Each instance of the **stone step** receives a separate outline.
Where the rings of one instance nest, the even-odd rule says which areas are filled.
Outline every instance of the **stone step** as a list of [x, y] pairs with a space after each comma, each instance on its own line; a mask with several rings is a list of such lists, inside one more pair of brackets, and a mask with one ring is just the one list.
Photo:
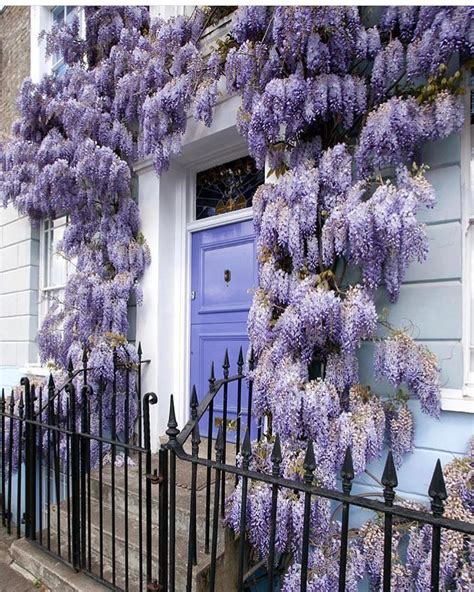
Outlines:
[[[10, 550], [13, 561], [12, 566], [24, 575], [28, 575], [38, 585], [40, 590], [50, 590], [54, 592], [97, 592], [111, 588], [113, 581], [110, 561], [104, 561], [102, 578], [108, 583], [108, 587], [92, 578], [86, 571], [78, 573], [69, 565], [64, 564], [67, 559], [67, 541], [64, 536], [61, 545], [63, 561], [53, 556], [57, 550], [57, 540], [54, 531], [51, 535], [51, 554], [46, 549], [22, 539], [15, 541]], [[220, 530], [216, 568], [216, 590], [233, 590], [232, 584], [236, 577], [237, 541], [229, 530]], [[126, 588], [123, 568], [123, 557], [117, 553], [115, 585], [114, 589], [132, 592], [145, 592], [145, 583], [139, 586], [139, 573], [129, 565], [129, 573], [128, 588]], [[181, 538], [176, 540], [176, 592], [185, 592], [186, 588], [188, 543], [187, 539]], [[198, 565], [193, 567], [193, 578], [192, 591], [197, 592], [207, 592], [209, 586], [210, 556], [200, 553]], [[97, 549], [93, 547], [92, 559], [90, 571], [96, 578], [100, 578], [100, 570]], [[153, 562], [152, 577], [157, 578], [157, 563]], [[43, 533], [43, 541], [46, 546], [46, 533]], [[142, 569], [145, 573], [146, 566]]]
[[13, 566], [18, 569], [24, 574], [30, 574], [32, 580], [36, 581], [53, 592], [104, 592], [110, 589], [83, 573], [79, 573], [59, 560], [51, 556], [38, 546], [30, 543], [24, 539], [19, 539], [12, 543], [10, 547], [10, 553], [13, 560]]
[[[125, 534], [125, 513], [115, 510], [115, 536], [112, 535], [112, 511], [108, 506], [104, 506], [102, 518], [102, 556], [103, 564], [110, 567], [112, 563], [113, 550], [115, 553], [116, 567], [118, 572], [124, 573], [125, 567], [125, 550], [128, 549], [128, 568], [138, 575], [140, 563], [144, 566], [146, 565], [146, 523], [144, 517], [141, 536], [142, 544], [142, 554], [140, 560], [140, 532], [138, 519], [128, 516], [128, 541]], [[176, 511], [176, 555], [179, 559], [177, 566], [178, 570], [186, 569], [188, 550], [189, 528], [189, 513], [187, 522], [181, 511]], [[96, 562], [100, 562], [100, 542], [101, 538], [100, 519], [100, 510], [95, 504], [91, 506], [91, 527], [90, 531], [91, 549], [91, 555]], [[207, 557], [204, 553], [205, 529], [204, 512], [197, 512], [197, 548], [199, 561], [205, 563]], [[60, 522], [62, 543], [67, 544], [68, 536], [67, 509], [66, 501], [60, 505]], [[152, 524], [152, 561], [156, 566], [158, 559], [158, 526], [156, 522]], [[51, 510], [51, 523], [55, 533], [57, 525], [57, 510], [55, 506]], [[203, 500], [198, 496], [198, 506], [204, 507]], [[85, 540], [89, 541], [87, 532]], [[222, 539], [221, 528], [220, 526], [220, 538]]]
[[[112, 468], [110, 464], [104, 465], [102, 471], [102, 485], [100, 478], [100, 472], [97, 468], [91, 472], [91, 499], [98, 501], [102, 499], [102, 504], [111, 507], [113, 492], [115, 492], [115, 506], [117, 510], [124, 511], [127, 505], [129, 515], [138, 518], [140, 505], [140, 485], [143, 513], [145, 508], [146, 498], [146, 475], [144, 463], [140, 474], [138, 462], [134, 465], [128, 467], [128, 487], [125, 487], [125, 472], [123, 467], [115, 467], [114, 476], [114, 484], [112, 488]], [[189, 510], [191, 484], [191, 463], [177, 459], [176, 476], [177, 491], [176, 502], [177, 508], [188, 514]], [[197, 466], [197, 492], [205, 496], [207, 477], [206, 467]], [[159, 497], [159, 488], [158, 484], [152, 484], [152, 512], [153, 520], [157, 521]], [[215, 475], [211, 471], [211, 500], [213, 496]], [[157, 464], [153, 463], [152, 467], [157, 469]], [[228, 479], [231, 485], [232, 479]]]

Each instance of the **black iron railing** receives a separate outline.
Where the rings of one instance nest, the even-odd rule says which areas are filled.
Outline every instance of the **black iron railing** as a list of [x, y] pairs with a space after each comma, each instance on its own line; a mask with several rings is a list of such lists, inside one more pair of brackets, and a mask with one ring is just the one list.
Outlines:
[[[16, 532], [78, 570], [83, 571], [115, 590], [180, 592], [252, 589], [249, 583], [261, 576], [267, 583], [267, 591], [273, 591], [276, 577], [284, 574], [291, 557], [276, 552], [279, 493], [287, 490], [303, 499], [302, 539], [298, 554], [301, 571], [300, 591], [307, 590], [311, 548], [311, 510], [314, 499], [334, 501], [342, 508], [339, 548], [339, 592], [346, 590], [351, 515], [355, 507], [384, 516], [384, 556], [382, 590], [391, 590], [394, 520], [431, 525], [431, 592], [440, 590], [441, 531], [456, 531], [468, 538], [474, 536], [474, 525], [443, 517], [446, 492], [441, 465], [437, 462], [428, 494], [431, 499], [431, 513], [396, 504], [397, 475], [390, 452], [381, 480], [380, 500], [352, 494], [354, 475], [351, 452], [348, 448], [341, 472], [341, 490], [319, 487], [314, 480], [316, 465], [311, 441], [307, 444], [302, 480], [290, 480], [282, 476], [282, 452], [278, 435], [271, 435], [271, 421], [257, 421], [252, 413], [253, 383], [245, 376], [243, 351], [239, 352], [234, 376], [226, 351], [221, 378], [216, 378], [212, 364], [208, 391], [200, 403], [196, 389], [192, 388], [189, 420], [180, 432], [171, 396], [166, 441], [155, 456], [151, 454], [150, 407], [158, 403], [155, 393], [141, 394], [141, 369], [142, 355], [140, 347], [137, 367], [121, 363], [116, 351], [113, 362], [113, 378], [110, 384], [100, 383], [94, 391], [89, 383], [90, 369], [85, 355], [80, 370], [69, 367], [68, 380], [57, 390], [51, 377], [47, 388], [37, 388], [25, 378], [7, 401], [4, 391], [0, 399], [2, 522], [9, 532]], [[270, 490], [269, 537], [268, 551], [264, 556], [252, 554], [247, 535], [247, 510], [254, 483], [266, 486]], [[274, 443], [269, 473], [252, 470], [252, 439]], [[236, 541], [222, 528], [227, 500], [230, 493], [239, 494], [240, 520]], [[137, 372], [136, 388], [131, 388], [131, 371]], [[250, 353], [247, 366], [251, 372], [255, 361]], [[235, 559], [232, 570], [225, 562], [230, 555]], [[129, 421], [135, 415], [137, 419], [133, 430]], [[217, 418], [219, 427], [216, 439], [214, 431]], [[189, 473], [189, 481], [181, 482]]]
[[[121, 363], [119, 354], [115, 350], [113, 362], [113, 379], [108, 386], [104, 381], [94, 391], [88, 383], [91, 369], [84, 353], [81, 368], [76, 370], [69, 364], [67, 380], [57, 389], [51, 375], [46, 388], [37, 388], [26, 378], [21, 379], [21, 388], [13, 390], [8, 401], [3, 390], [0, 401], [2, 504], [2, 522], [10, 533], [15, 523], [17, 537], [23, 536], [64, 562], [117, 590], [144, 590], [152, 578], [152, 563], [155, 552], [156, 541], [153, 536], [152, 460], [150, 430], [150, 406], [157, 403], [156, 394], [149, 393], [142, 397], [141, 388], [142, 351], [139, 346], [137, 364]], [[135, 564], [130, 566], [129, 555], [132, 546], [135, 551]], [[136, 372], [136, 388], [130, 388], [131, 372]], [[134, 516], [129, 515], [132, 496], [134, 500]], [[132, 406], [135, 410], [135, 424], [131, 429]], [[117, 426], [118, 416], [124, 417], [121, 425]], [[16, 501], [11, 498], [16, 487]]]
[[[271, 437], [271, 427], [267, 425], [266, 435], [274, 442], [271, 458], [272, 464], [271, 473], [257, 472], [249, 468], [252, 455], [251, 427], [252, 381], [247, 381], [248, 401], [248, 420], [242, 444], [241, 437], [240, 413], [242, 400], [239, 395], [235, 456], [229, 459], [226, 431], [226, 397], [225, 390], [230, 382], [238, 382], [240, 394], [244, 380], [242, 352], [239, 357], [237, 375], [229, 377], [229, 359], [226, 351], [223, 367], [223, 378], [216, 381], [212, 367], [209, 391], [199, 405], [195, 389], [191, 399], [190, 419], [181, 432], [177, 428], [173, 398], [171, 398], [168, 428], [168, 442], [164, 447], [164, 453], [169, 455], [170, 476], [169, 554], [168, 573], [162, 573], [160, 590], [178, 591], [175, 584], [175, 529], [173, 491], [176, 487], [175, 480], [176, 462], [191, 464], [192, 477], [189, 495], [189, 541], [187, 559], [186, 592], [194, 591], [193, 570], [197, 555], [196, 531], [197, 525], [196, 475], [199, 467], [207, 472], [205, 501], [206, 531], [204, 552], [210, 555], [207, 590], [214, 592], [221, 589], [223, 580], [228, 588], [242, 592], [248, 588], [249, 575], [256, 570], [248, 563], [247, 521], [247, 506], [249, 502], [249, 484], [254, 483], [267, 484], [271, 489], [271, 504], [268, 554], [256, 565], [265, 567], [268, 592], [275, 590], [276, 563], [275, 559], [278, 495], [279, 491], [286, 490], [299, 494], [304, 500], [303, 532], [300, 553], [301, 572], [300, 591], [305, 592], [308, 586], [308, 563], [310, 551], [310, 516], [312, 500], [319, 498], [336, 502], [342, 506], [340, 537], [339, 572], [338, 591], [345, 592], [348, 560], [349, 520], [351, 508], [361, 508], [383, 516], [384, 528], [383, 572], [382, 589], [386, 592], [392, 590], [392, 551], [394, 519], [432, 526], [431, 562], [431, 592], [440, 591], [440, 559], [442, 530], [456, 531], [466, 536], [466, 543], [474, 534], [474, 524], [443, 517], [444, 505], [447, 495], [440, 461], [436, 463], [428, 494], [431, 499], [431, 513], [395, 504], [395, 489], [399, 483], [391, 452], [389, 452], [381, 480], [383, 501], [351, 494], [354, 473], [351, 450], [347, 449], [341, 472], [342, 491], [317, 486], [313, 478], [316, 467], [312, 441], [308, 442], [304, 462], [304, 476], [302, 481], [288, 480], [281, 475], [282, 454], [279, 436]], [[239, 568], [232, 581], [232, 574], [227, 574], [217, 583], [219, 537], [224, 537], [220, 523], [225, 511], [225, 484], [241, 482], [240, 521], [237, 564]], [[217, 393], [222, 387], [224, 391], [223, 419], [212, 454], [212, 427], [213, 405]], [[207, 412], [208, 420], [206, 452], [204, 456], [200, 455], [200, 420]], [[257, 432], [260, 440], [263, 426], [259, 424]], [[250, 370], [255, 361], [250, 355]], [[236, 463], [238, 454], [241, 460]]]

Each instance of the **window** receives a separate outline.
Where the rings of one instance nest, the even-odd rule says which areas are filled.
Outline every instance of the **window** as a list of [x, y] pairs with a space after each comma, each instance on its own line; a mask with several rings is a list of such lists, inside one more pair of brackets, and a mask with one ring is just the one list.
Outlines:
[[65, 229], [67, 225], [67, 217], [63, 216], [54, 220], [44, 220], [41, 227], [40, 244], [40, 320], [44, 319], [47, 312], [52, 303], [56, 301], [61, 300], [64, 293], [64, 289], [70, 272], [71, 264], [57, 251], [58, 243], [63, 237]]
[[[52, 19], [52, 24], [56, 24], [60, 26], [65, 23], [67, 24], [71, 23], [74, 17], [77, 13], [76, 6], [57, 6], [51, 9]], [[66, 68], [62, 55], [58, 53], [52, 56], [52, 71], [58, 75], [62, 75]]]
[[256, 168], [254, 161], [249, 155], [199, 172], [196, 177], [196, 190], [195, 219], [197, 220], [237, 210], [251, 207], [254, 193], [258, 186], [264, 182], [264, 171]]
[[467, 346], [465, 354], [465, 372], [466, 394], [474, 398], [474, 68], [469, 68], [468, 73], [468, 91], [466, 101], [470, 106], [470, 120], [466, 121], [463, 140], [463, 154], [462, 158], [464, 226], [466, 230], [464, 273], [466, 278], [465, 285], [465, 305], [464, 309], [465, 319], [464, 323], [465, 331], [465, 342]]

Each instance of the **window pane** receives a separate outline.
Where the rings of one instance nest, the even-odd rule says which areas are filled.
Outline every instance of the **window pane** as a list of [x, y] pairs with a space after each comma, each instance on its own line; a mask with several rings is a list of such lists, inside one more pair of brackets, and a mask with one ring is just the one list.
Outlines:
[[44, 288], [51, 288], [64, 285], [67, 280], [67, 261], [58, 251], [58, 243], [63, 237], [66, 226], [66, 216], [51, 222], [45, 220], [44, 243]]
[[258, 186], [264, 182], [264, 171], [256, 169], [255, 162], [251, 157], [247, 156], [206, 170], [198, 173], [196, 179], [196, 216], [197, 220], [240, 209], [251, 207], [254, 193]]
[[53, 19], [55, 23], [61, 24], [64, 22], [65, 16], [65, 7], [63, 6], [59, 6], [54, 8], [53, 8], [52, 12], [53, 16]]
[[55, 64], [53, 68], [54, 73], [58, 76], [62, 76], [66, 70], [67, 68], [66, 64], [62, 61], [61, 56], [56, 56], [54, 57], [58, 57], [59, 63]]

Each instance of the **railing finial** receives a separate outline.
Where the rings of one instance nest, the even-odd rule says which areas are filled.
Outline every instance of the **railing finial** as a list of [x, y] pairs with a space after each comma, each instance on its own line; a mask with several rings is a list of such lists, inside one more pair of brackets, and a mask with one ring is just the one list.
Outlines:
[[179, 429], [177, 429], [177, 425], [174, 402], [174, 398], [171, 393], [170, 400], [169, 418], [167, 424], [168, 428], [166, 431], [170, 442], [175, 441], [177, 436], [179, 433]]
[[243, 353], [242, 346], [241, 346], [239, 350], [238, 358], [237, 362], [238, 374], [242, 374], [242, 371], [244, 363]]
[[226, 347], [223, 365], [223, 374], [224, 378], [228, 378], [229, 374], [230, 363], [229, 360], [228, 350]]
[[305, 472], [304, 477], [305, 482], [309, 484], [312, 483], [314, 470], [316, 469], [316, 464], [314, 452], [314, 448], [312, 439], [309, 439], [307, 445], [303, 466]]
[[250, 353], [248, 363], [249, 370], [252, 371], [254, 368], [255, 362], [255, 358], [253, 345], [252, 344], [250, 351]]
[[388, 506], [392, 506], [395, 495], [394, 489], [398, 486], [398, 479], [392, 453], [393, 452], [389, 451], [387, 457], [386, 462], [381, 481], [384, 486], [384, 495], [385, 501]]
[[212, 390], [215, 382], [215, 376], [214, 361], [212, 361], [211, 365], [211, 369], [210, 373], [209, 382], [210, 390]]
[[279, 434], [276, 434], [275, 440], [271, 455], [271, 460], [273, 465], [272, 467], [272, 471], [275, 476], [278, 476], [280, 472], [280, 466], [282, 462], [282, 453], [280, 439]]
[[215, 446], [216, 456], [216, 462], [220, 463], [223, 461], [224, 441], [222, 425], [220, 425], [218, 431], [218, 433]]
[[243, 468], [248, 470], [249, 466], [252, 453], [251, 442], [249, 429], [247, 428], [245, 434], [241, 452], [243, 460]]
[[431, 507], [434, 516], [441, 517], [444, 511], [444, 502], [448, 497], [443, 473], [440, 460], [438, 458], [428, 490], [429, 496], [432, 498]]
[[197, 386], [193, 385], [192, 390], [190, 406], [191, 408], [191, 417], [194, 421], [197, 417], [197, 410], [199, 403], [197, 395], [196, 387]]
[[349, 445], [346, 449], [344, 461], [341, 470], [341, 475], [343, 491], [344, 493], [349, 494], [351, 490], [352, 485], [352, 481], [355, 477], [351, 449]]

